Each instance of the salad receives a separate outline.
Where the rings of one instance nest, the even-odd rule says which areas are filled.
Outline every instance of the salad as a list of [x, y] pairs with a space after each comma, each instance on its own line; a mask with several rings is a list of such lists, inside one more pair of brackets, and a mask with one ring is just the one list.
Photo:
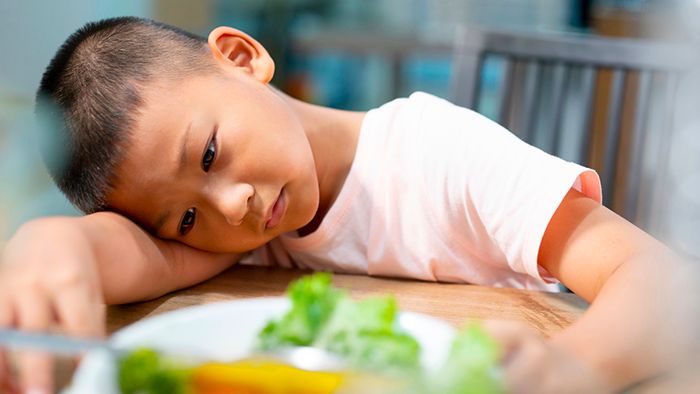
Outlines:
[[312, 346], [339, 355], [348, 364], [348, 370], [341, 372], [307, 371], [269, 360], [241, 360], [229, 363], [206, 363], [191, 365], [162, 355], [151, 349], [141, 349], [130, 353], [119, 361], [119, 385], [123, 394], [150, 393], [178, 393], [197, 394], [222, 393], [320, 393], [375, 392], [416, 394], [439, 393], [451, 394], [464, 393], [501, 393], [503, 389], [498, 374], [499, 350], [496, 343], [475, 323], [469, 324], [456, 335], [447, 358], [441, 367], [433, 371], [424, 371], [419, 363], [421, 351], [418, 341], [400, 329], [397, 323], [398, 311], [397, 302], [393, 296], [386, 296], [354, 300], [343, 290], [333, 287], [331, 274], [317, 273], [298, 279], [287, 288], [287, 295], [292, 303], [290, 309], [278, 319], [269, 322], [259, 333], [257, 348], [262, 352], [271, 352], [296, 346]]

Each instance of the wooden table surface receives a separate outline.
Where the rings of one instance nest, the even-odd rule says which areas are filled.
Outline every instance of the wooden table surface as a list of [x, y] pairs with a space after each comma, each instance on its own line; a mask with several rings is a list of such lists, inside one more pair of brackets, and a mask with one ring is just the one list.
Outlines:
[[[551, 293], [513, 289], [494, 288], [461, 284], [448, 284], [355, 275], [333, 274], [334, 285], [348, 290], [353, 297], [360, 298], [376, 295], [394, 294], [401, 310], [424, 313], [445, 320], [457, 328], [461, 327], [468, 319], [492, 319], [524, 322], [547, 337], [567, 327], [583, 313], [587, 305], [582, 299], [571, 293]], [[290, 282], [310, 272], [278, 268], [256, 267], [238, 265], [211, 279], [198, 285], [164, 296], [152, 301], [112, 307], [107, 308], [107, 329], [110, 334], [127, 325], [141, 319], [189, 306], [229, 300], [282, 295]]]

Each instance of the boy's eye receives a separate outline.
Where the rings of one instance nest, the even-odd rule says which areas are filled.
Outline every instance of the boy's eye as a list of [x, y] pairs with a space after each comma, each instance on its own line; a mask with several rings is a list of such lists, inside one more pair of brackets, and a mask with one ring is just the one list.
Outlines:
[[191, 230], [195, 223], [196, 212], [196, 208], [189, 208], [184, 214], [180, 222], [179, 226], [178, 231], [181, 236], [185, 235]]
[[208, 144], [206, 149], [203, 155], [201, 166], [204, 171], [208, 172], [216, 156], [216, 133], [214, 135]]

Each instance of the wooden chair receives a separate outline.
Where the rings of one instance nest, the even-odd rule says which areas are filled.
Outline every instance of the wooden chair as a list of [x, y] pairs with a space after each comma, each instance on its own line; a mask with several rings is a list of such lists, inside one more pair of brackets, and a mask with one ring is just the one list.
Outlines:
[[685, 71], [697, 63], [697, 51], [680, 44], [654, 42], [631, 39], [605, 38], [574, 34], [549, 34], [490, 31], [473, 28], [459, 27], [454, 44], [454, 62], [451, 86], [451, 99], [455, 103], [481, 112], [508, 128], [525, 141], [555, 155], [597, 169], [603, 185], [604, 204], [642, 227], [649, 227], [649, 211], [661, 189], [655, 175], [665, 173], [673, 124], [673, 101], [676, 89]]

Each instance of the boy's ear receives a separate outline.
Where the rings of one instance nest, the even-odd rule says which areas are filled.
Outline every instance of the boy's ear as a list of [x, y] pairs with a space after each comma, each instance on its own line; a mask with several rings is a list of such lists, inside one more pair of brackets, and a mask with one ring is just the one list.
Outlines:
[[226, 66], [236, 68], [247, 72], [260, 81], [267, 84], [273, 77], [275, 68], [274, 62], [265, 49], [260, 43], [242, 31], [230, 27], [222, 26], [212, 30], [208, 37], [208, 45], [215, 60], [221, 62]]

